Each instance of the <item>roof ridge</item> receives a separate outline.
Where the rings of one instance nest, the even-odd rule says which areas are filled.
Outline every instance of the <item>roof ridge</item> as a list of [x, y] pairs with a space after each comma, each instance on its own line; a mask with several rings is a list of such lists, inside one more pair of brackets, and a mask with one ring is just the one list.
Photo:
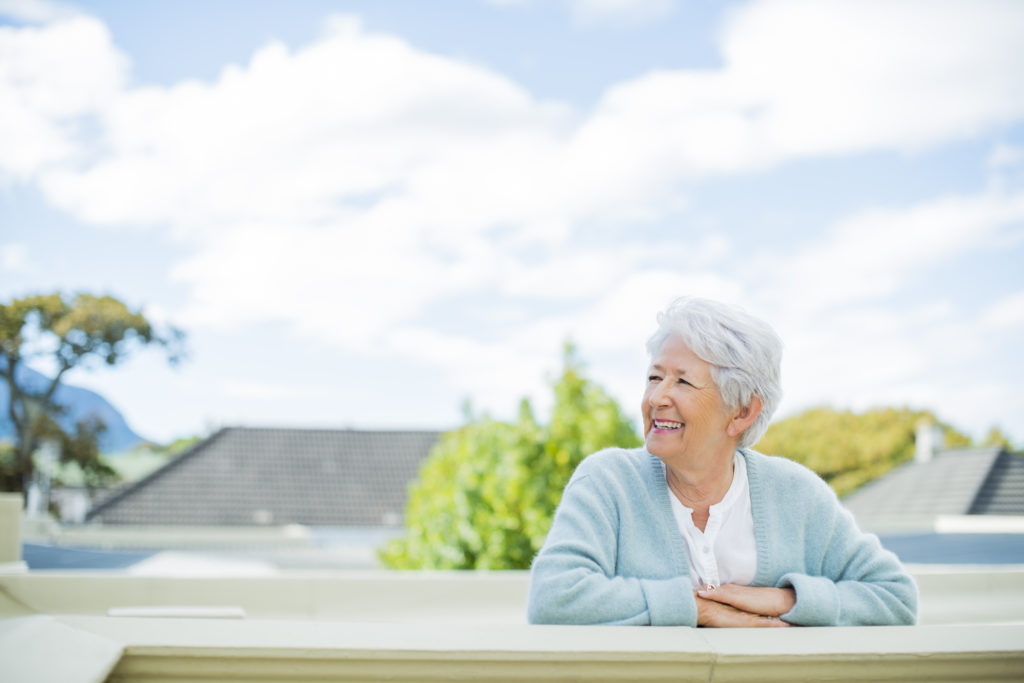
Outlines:
[[379, 429], [342, 427], [300, 427], [278, 426], [234, 426], [227, 428], [237, 431], [273, 431], [308, 432], [355, 433], [394, 434], [441, 434], [453, 430], [449, 429]]
[[1005, 475], [1015, 455], [1006, 449], [1000, 447], [996, 456], [992, 461], [990, 468], [977, 490], [968, 510], [968, 514], [984, 514], [985, 508], [989, 507], [992, 502], [988, 499], [993, 497], [1000, 481]]

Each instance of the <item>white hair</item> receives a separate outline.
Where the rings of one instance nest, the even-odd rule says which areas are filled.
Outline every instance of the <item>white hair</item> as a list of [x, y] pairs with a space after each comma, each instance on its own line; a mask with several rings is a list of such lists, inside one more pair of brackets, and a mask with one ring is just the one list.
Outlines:
[[652, 358], [670, 336], [677, 335], [695, 355], [711, 365], [711, 376], [725, 405], [732, 410], [748, 406], [754, 395], [759, 396], [764, 406], [757, 418], [742, 434], [738, 446], [745, 447], [755, 444], [764, 433], [782, 397], [781, 374], [782, 341], [770, 326], [739, 308], [711, 300], [692, 297], [680, 297], [657, 316], [658, 329], [647, 342], [647, 351]]

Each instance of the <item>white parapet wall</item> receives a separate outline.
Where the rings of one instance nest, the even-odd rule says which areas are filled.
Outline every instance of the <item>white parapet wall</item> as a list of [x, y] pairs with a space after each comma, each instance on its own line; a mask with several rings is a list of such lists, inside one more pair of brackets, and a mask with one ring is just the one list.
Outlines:
[[[896, 627], [707, 630], [688, 628], [533, 626], [524, 623], [528, 576], [525, 572], [290, 571], [258, 576], [156, 576], [107, 571], [0, 571], [0, 681], [84, 683], [107, 681], [507, 681], [550, 680], [627, 681], [1012, 681], [1024, 680], [1024, 567], [911, 567], [921, 592], [920, 626]], [[8, 525], [16, 536], [20, 500], [7, 518], [0, 507], [0, 533]], [[272, 541], [303, 546], [309, 538], [276, 530]], [[267, 542], [259, 533], [250, 541]]]
[[818, 681], [913, 680], [956, 681], [1020, 680], [1024, 669], [1024, 626], [988, 627], [909, 627], [710, 630], [679, 627], [667, 628], [447, 625], [329, 622], [238, 622], [186, 620], [99, 620], [82, 617], [62, 619], [59, 624], [124, 647], [109, 675], [112, 681], [221, 680], [262, 681], [275, 680], [504, 681]]
[[[182, 606], [236, 608], [252, 619], [363, 621], [441, 624], [481, 624], [520, 625], [524, 623], [528, 578], [527, 572], [494, 572], [290, 571], [271, 576], [200, 576], [180, 577], [134, 576], [112, 571], [36, 571], [0, 577], [0, 589], [34, 613], [106, 616], [114, 609], [161, 608]], [[921, 590], [920, 623], [924, 625], [1024, 624], [1024, 566], [943, 567], [913, 564], [910, 568]]]
[[864, 680], [1024, 680], [1024, 568], [914, 568], [922, 596], [921, 626], [910, 627], [824, 628], [719, 631], [683, 628], [529, 626], [523, 617], [529, 575], [520, 572], [287, 572], [271, 577], [137, 577], [114, 572], [33, 572], [0, 576], [0, 680], [80, 682], [202, 680], [264, 681], [277, 680], [507, 680], [683, 681]]

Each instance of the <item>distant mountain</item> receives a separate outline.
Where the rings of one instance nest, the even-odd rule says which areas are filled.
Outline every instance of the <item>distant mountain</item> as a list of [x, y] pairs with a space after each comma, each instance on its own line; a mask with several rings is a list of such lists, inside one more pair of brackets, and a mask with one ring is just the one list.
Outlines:
[[[121, 413], [102, 396], [90, 390], [62, 383], [55, 395], [56, 403], [68, 409], [58, 421], [64, 429], [73, 429], [76, 423], [91, 416], [99, 417], [107, 427], [100, 440], [100, 451], [107, 453], [129, 450], [144, 440], [130, 428]], [[13, 425], [8, 417], [9, 401], [9, 390], [5, 382], [0, 382], [0, 439], [11, 440], [14, 434]], [[44, 375], [23, 365], [18, 365], [17, 380], [21, 385], [36, 388], [41, 387], [49, 381]], [[5, 360], [0, 358], [0, 364]]]

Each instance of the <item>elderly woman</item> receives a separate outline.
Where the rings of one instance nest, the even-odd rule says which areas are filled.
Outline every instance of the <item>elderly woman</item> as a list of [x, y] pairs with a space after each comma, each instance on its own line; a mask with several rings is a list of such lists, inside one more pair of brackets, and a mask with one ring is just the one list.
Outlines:
[[531, 623], [681, 625], [735, 627], [813, 625], [913, 624], [916, 616], [918, 590], [895, 556], [881, 547], [877, 537], [861, 532], [830, 489], [816, 474], [791, 460], [763, 455], [749, 448], [761, 437], [781, 397], [780, 380], [781, 341], [770, 327], [740, 310], [707, 300], [682, 297], [657, 317], [659, 328], [649, 341], [650, 366], [641, 406], [646, 446], [634, 450], [606, 449], [582, 461], [566, 487], [549, 534], [532, 567], [528, 614]]

